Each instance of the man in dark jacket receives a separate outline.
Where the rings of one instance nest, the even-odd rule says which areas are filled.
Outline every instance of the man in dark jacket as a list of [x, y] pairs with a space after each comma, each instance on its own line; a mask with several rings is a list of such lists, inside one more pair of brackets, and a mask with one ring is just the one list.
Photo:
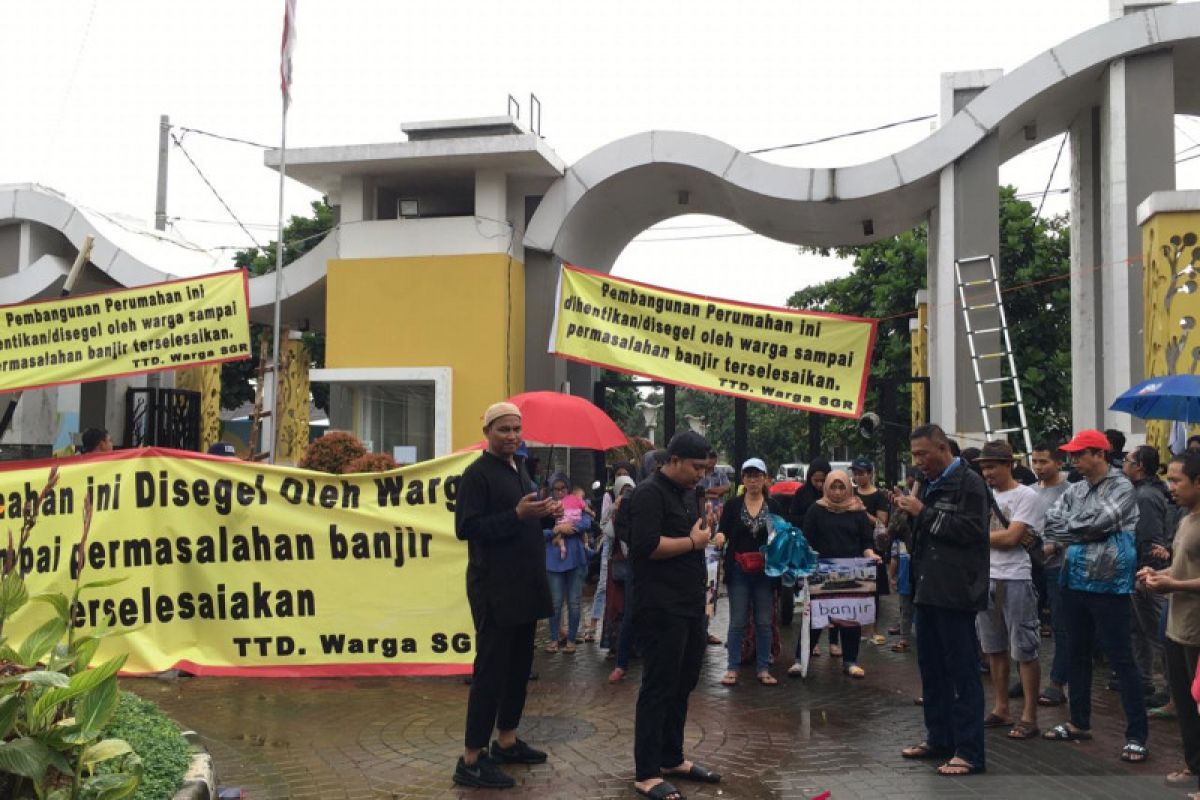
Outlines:
[[902, 756], [914, 759], [949, 759], [937, 769], [943, 775], [966, 775], [984, 771], [984, 693], [980, 677], [975, 622], [977, 612], [987, 609], [989, 579], [988, 490], [982, 478], [952, 454], [945, 432], [936, 424], [915, 428], [910, 435], [912, 458], [925, 479], [917, 495], [897, 496], [895, 506], [912, 517], [913, 547], [911, 559], [916, 613], [918, 661], [923, 687], [923, 708], [927, 733], [925, 742], [905, 749]]
[[[1135, 530], [1138, 570], [1148, 566], [1156, 570], [1165, 569], [1169, 564], [1167, 545], [1168, 496], [1164, 483], [1158, 478], [1159, 454], [1155, 448], [1143, 444], [1129, 452], [1123, 459], [1122, 470], [1134, 486], [1139, 514]], [[1159, 635], [1162, 616], [1166, 613], [1167, 601], [1166, 595], [1154, 592], [1143, 586], [1138, 586], [1133, 593], [1132, 644], [1148, 705], [1163, 705], [1169, 697], [1155, 695], [1154, 677], [1157, 671], [1165, 674], [1165, 650]]]
[[[483, 417], [487, 448], [463, 473], [456, 500], [456, 537], [468, 542], [467, 595], [476, 629], [474, 675], [468, 699], [464, 754], [458, 761], [453, 778], [456, 784], [485, 788], [510, 788], [515, 782], [497, 766], [501, 763], [543, 763], [547, 757], [515, 736], [525, 702], [527, 681], [532, 663], [536, 621], [551, 616], [551, 599], [545, 567], [545, 548], [540, 519], [561, 513], [561, 503], [552, 499], [539, 500], [522, 475], [514, 456], [521, 442], [521, 417], [519, 409], [510, 403], [498, 403], [488, 408]], [[498, 739], [487, 749], [493, 728], [498, 729]]]

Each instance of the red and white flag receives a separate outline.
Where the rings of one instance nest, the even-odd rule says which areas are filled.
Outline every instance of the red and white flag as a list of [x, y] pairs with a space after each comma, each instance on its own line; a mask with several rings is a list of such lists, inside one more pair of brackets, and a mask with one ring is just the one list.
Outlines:
[[285, 108], [290, 105], [290, 91], [292, 80], [292, 54], [295, 46], [296, 36], [295, 18], [296, 14], [296, 0], [284, 0], [285, 4], [284, 22], [281, 46], [281, 60], [280, 69], [282, 97]]

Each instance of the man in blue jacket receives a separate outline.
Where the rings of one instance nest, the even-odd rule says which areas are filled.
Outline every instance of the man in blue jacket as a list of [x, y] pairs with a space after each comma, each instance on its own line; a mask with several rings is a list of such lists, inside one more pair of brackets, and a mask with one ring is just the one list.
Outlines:
[[901, 495], [894, 501], [897, 508], [910, 516], [913, 535], [911, 562], [916, 617], [918, 664], [922, 680], [926, 741], [901, 751], [905, 759], [948, 759], [937, 770], [941, 776], [963, 776], [985, 771], [984, 724], [984, 694], [980, 675], [975, 623], [977, 613], [988, 608], [990, 554], [988, 488], [981, 477], [953, 454], [946, 434], [937, 424], [915, 428], [910, 435], [912, 458], [925, 479], [916, 495]]
[[1135, 531], [1140, 517], [1134, 487], [1122, 471], [1110, 464], [1111, 445], [1103, 432], [1084, 429], [1062, 448], [1083, 479], [1072, 485], [1046, 513], [1044, 539], [1064, 554], [1060, 582], [1063, 588], [1062, 606], [1070, 655], [1068, 673], [1070, 721], [1045, 732], [1044, 738], [1061, 741], [1090, 741], [1091, 691], [1094, 645], [1097, 639], [1118, 679], [1126, 723], [1126, 743], [1120, 756], [1124, 761], [1141, 762], [1149, 755], [1146, 746], [1148, 727], [1141, 677], [1133, 658], [1131, 643], [1131, 603], [1137, 558]]

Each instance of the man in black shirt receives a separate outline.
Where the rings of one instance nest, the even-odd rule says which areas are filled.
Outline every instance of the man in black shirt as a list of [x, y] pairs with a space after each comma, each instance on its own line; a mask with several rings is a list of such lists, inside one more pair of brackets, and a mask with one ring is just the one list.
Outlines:
[[[547, 757], [515, 736], [524, 706], [537, 620], [551, 616], [550, 592], [545, 567], [545, 546], [540, 520], [561, 513], [561, 503], [552, 499], [539, 500], [522, 475], [514, 457], [522, 437], [520, 409], [509, 403], [498, 403], [488, 408], [483, 417], [487, 448], [463, 473], [456, 500], [456, 536], [468, 542], [467, 595], [476, 629], [474, 675], [468, 699], [464, 754], [458, 761], [453, 779], [456, 784], [486, 788], [510, 788], [515, 781], [498, 767], [499, 763], [543, 763]], [[494, 726], [499, 738], [487, 749]]]
[[674, 436], [667, 447], [668, 462], [656, 473], [637, 487], [630, 500], [631, 548], [634, 594], [633, 624], [643, 659], [643, 674], [637, 702], [635, 729], [635, 786], [639, 794], [661, 800], [680, 800], [682, 794], [663, 778], [687, 779], [717, 784], [721, 776], [684, 758], [683, 741], [689, 694], [697, 686], [706, 644], [705, 619], [706, 568], [703, 554], [711, 539], [714, 525], [710, 508], [701, 507], [695, 487], [705, 473], [710, 446], [702, 436], [687, 430]]

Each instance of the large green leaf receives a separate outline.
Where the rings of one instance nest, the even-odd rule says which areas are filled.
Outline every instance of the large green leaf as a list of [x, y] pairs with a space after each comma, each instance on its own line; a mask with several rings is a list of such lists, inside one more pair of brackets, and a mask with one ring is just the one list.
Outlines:
[[114, 676], [80, 696], [76, 703], [75, 712], [76, 723], [86, 732], [100, 732], [109, 721], [117, 709], [119, 696], [116, 677]]
[[18, 652], [18, 662], [26, 666], [32, 666], [39, 662], [62, 638], [66, 632], [66, 623], [57, 617], [46, 622], [26, 637], [20, 646]]
[[77, 673], [71, 676], [67, 687], [50, 689], [37, 699], [31, 714], [31, 724], [49, 725], [49, 717], [54, 709], [62, 703], [77, 697], [99, 685], [116, 674], [124, 664], [127, 657], [124, 653], [103, 663], [94, 669]]
[[60, 619], [65, 623], [69, 623], [70, 619], [69, 610], [69, 601], [67, 597], [60, 593], [39, 593], [30, 599], [34, 601], [47, 603], [54, 607]]
[[117, 577], [89, 582], [81, 585], [79, 588], [80, 593], [92, 589], [110, 587], [121, 583], [127, 580], [127, 577]]
[[91, 765], [133, 752], [132, 747], [123, 739], [104, 739], [88, 747], [81, 756], [81, 760], [90, 770]]
[[28, 601], [28, 593], [23, 580], [18, 570], [14, 570], [0, 582], [0, 620], [5, 620]]
[[40, 780], [53, 761], [53, 752], [44, 744], [36, 739], [27, 737], [0, 744], [0, 772], [6, 772], [36, 780]]
[[136, 754], [131, 754], [125, 760], [124, 767], [125, 771], [121, 773], [110, 773], [89, 778], [84, 782], [82, 796], [87, 800], [121, 800], [130, 796], [134, 793], [140, 783], [143, 772], [142, 762]]
[[93, 638], [88, 638], [84, 641], [75, 643], [74, 648], [75, 651], [74, 656], [73, 671], [78, 672], [86, 670], [94, 656], [100, 644], [100, 640]]
[[64, 673], [48, 670], [35, 670], [27, 672], [0, 678], [0, 686], [12, 683], [24, 683], [32, 685], [55, 687], [68, 687], [70, 677]]
[[16, 695], [9, 695], [0, 700], [0, 739], [7, 738], [14, 726], [20, 709], [20, 698]]

